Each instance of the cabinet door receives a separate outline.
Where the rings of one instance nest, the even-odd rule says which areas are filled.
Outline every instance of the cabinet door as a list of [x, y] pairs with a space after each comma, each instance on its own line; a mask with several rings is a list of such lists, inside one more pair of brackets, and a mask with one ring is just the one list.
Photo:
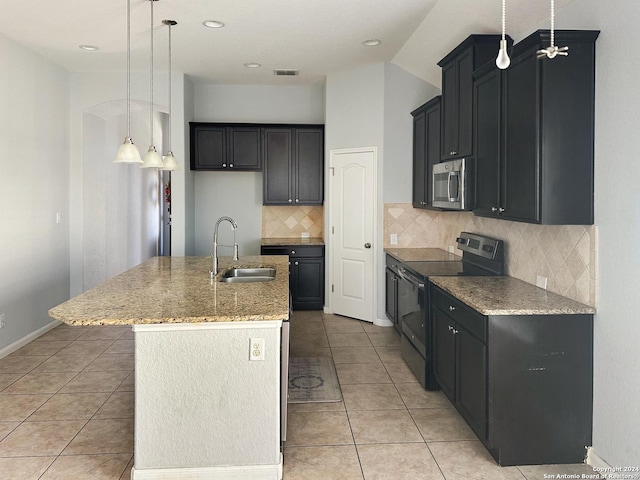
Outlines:
[[427, 205], [431, 205], [432, 201], [432, 173], [433, 165], [440, 162], [441, 121], [441, 106], [439, 101], [431, 107], [427, 109], [426, 116], [426, 158], [425, 179], [424, 183], [425, 187], [425, 201]]
[[456, 406], [480, 439], [486, 439], [487, 429], [487, 356], [486, 345], [458, 324], [456, 326]]
[[474, 142], [476, 182], [475, 187], [476, 195], [474, 213], [481, 215], [493, 216], [498, 214], [498, 210], [500, 206], [501, 168], [501, 140], [502, 92], [500, 71], [496, 68], [475, 80], [474, 85], [475, 127]]
[[260, 127], [231, 127], [228, 129], [229, 143], [229, 148], [228, 167], [231, 169], [238, 170], [261, 171], [261, 148]]
[[294, 204], [317, 205], [322, 205], [323, 201], [324, 185], [323, 181], [324, 175], [324, 152], [323, 129], [295, 129], [295, 152], [294, 191], [295, 195]]
[[224, 169], [227, 156], [227, 139], [225, 127], [197, 126], [191, 126], [191, 170], [215, 170]]
[[474, 67], [473, 56], [473, 49], [469, 47], [457, 60], [457, 94], [458, 92], [457, 119], [457, 157], [467, 157], [472, 155], [473, 151], [473, 74]]
[[324, 258], [292, 258], [291, 260], [293, 273], [292, 278], [293, 287], [291, 288], [292, 292], [294, 309], [321, 309], [324, 304]]
[[263, 204], [285, 205], [293, 204], [293, 197], [291, 189], [292, 181], [291, 173], [292, 171], [292, 130], [287, 128], [268, 128], [263, 130], [264, 171], [263, 180], [264, 195], [263, 196]]
[[421, 111], [414, 116], [413, 121], [413, 206], [417, 208], [424, 208], [428, 200], [426, 177], [427, 165], [427, 145], [426, 141], [427, 133], [427, 124], [426, 111]]
[[538, 136], [539, 114], [538, 106], [540, 101], [538, 94], [538, 65], [542, 63], [536, 57], [533, 50], [513, 60], [506, 74], [506, 82], [505, 155], [503, 172], [502, 205], [505, 210], [502, 216], [510, 219], [536, 222], [540, 222], [539, 201], [539, 153]]
[[456, 66], [456, 61], [452, 62], [442, 68], [442, 121], [441, 150], [441, 159], [446, 160], [455, 157], [458, 149], [457, 138], [458, 140], [458, 102]]
[[390, 320], [392, 320], [394, 326], [399, 332], [399, 327], [397, 311], [397, 284], [398, 278], [393, 271], [386, 267], [385, 272], [385, 307], [386, 313]]
[[433, 367], [434, 375], [443, 392], [448, 396], [451, 401], [455, 403], [454, 389], [455, 387], [455, 337], [452, 332], [454, 323], [452, 319], [438, 309], [432, 307], [433, 349]]

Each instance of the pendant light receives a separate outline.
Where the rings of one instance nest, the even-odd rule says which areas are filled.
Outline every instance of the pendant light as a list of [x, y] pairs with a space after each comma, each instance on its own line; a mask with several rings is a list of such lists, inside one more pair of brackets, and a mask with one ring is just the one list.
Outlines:
[[174, 171], [178, 168], [178, 164], [171, 147], [171, 131], [172, 109], [172, 99], [171, 76], [172, 71], [171, 66], [171, 27], [177, 25], [177, 22], [173, 20], [163, 20], [162, 23], [168, 26], [168, 64], [169, 80], [168, 84], [169, 88], [169, 101], [168, 105], [169, 109], [168, 113], [169, 115], [169, 137], [168, 146], [169, 144], [168, 153], [163, 158], [163, 165], [162, 170]]
[[150, 16], [151, 20], [150, 53], [150, 146], [143, 158], [143, 163], [140, 168], [162, 168], [163, 164], [161, 156], [159, 155], [153, 142], [153, 65], [153, 45], [154, 47], [153, 38], [154, 37], [153, 30], [153, 5], [156, 0], [150, 0], [151, 8], [151, 14]]
[[501, 36], [499, 51], [496, 60], [496, 66], [500, 69], [505, 69], [509, 67], [510, 63], [510, 59], [507, 52], [506, 29], [506, 0], [502, 0], [502, 38]]
[[131, 52], [130, 39], [131, 35], [130, 20], [130, 0], [127, 0], [127, 135], [124, 140], [123, 144], [119, 148], [114, 163], [142, 163], [142, 160], [139, 151], [132, 141], [130, 134], [130, 62]]
[[537, 58], [541, 59], [546, 57], [550, 59], [554, 58], [558, 55], [564, 56], [568, 56], [567, 52], [569, 48], [568, 46], [561, 47], [557, 47], [554, 42], [555, 42], [555, 32], [554, 34], [555, 23], [554, 0], [551, 0], [550, 4], [551, 4], [550, 32], [550, 46], [546, 48], [537, 51]]

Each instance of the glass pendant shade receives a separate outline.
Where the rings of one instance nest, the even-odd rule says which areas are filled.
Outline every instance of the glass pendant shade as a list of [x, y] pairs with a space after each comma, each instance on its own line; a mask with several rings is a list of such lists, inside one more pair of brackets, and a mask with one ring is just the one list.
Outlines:
[[124, 141], [117, 151], [116, 160], [115, 158], [114, 163], [142, 163], [142, 159], [140, 153], [138, 149], [133, 143], [130, 137], [126, 137]]
[[163, 165], [162, 157], [158, 153], [155, 146], [151, 145], [146, 153], [143, 158], [143, 163], [140, 168], [161, 168], [165, 165]]
[[163, 158], [163, 166], [160, 170], [174, 171], [178, 169], [178, 164], [176, 159], [172, 151], [169, 151]]

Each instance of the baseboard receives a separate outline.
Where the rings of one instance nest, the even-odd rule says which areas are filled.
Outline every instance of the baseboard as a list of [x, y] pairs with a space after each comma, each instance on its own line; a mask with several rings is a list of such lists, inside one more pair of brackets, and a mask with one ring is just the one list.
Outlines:
[[183, 479], [194, 480], [281, 480], [283, 476], [282, 456], [281, 454], [279, 464], [273, 465], [239, 466], [202, 467], [192, 468], [172, 468], [150, 469], [140, 469], [132, 468], [131, 475], [131, 480], [179, 480]]
[[587, 454], [586, 463], [594, 468], [594, 470], [598, 469], [598, 471], [606, 472], [607, 471], [611, 471], [611, 466], [600, 457], [595, 451], [592, 447], [587, 447]]
[[373, 324], [378, 326], [387, 327], [393, 326], [393, 322], [386, 318], [382, 319], [383, 318], [375, 318], [373, 322]]
[[46, 325], [18, 340], [0, 350], [0, 359], [12, 353], [37, 338], [43, 335], [54, 328], [60, 325], [62, 323], [56, 320], [54, 320]]
[[327, 314], [331, 314], [333, 313], [331, 309], [325, 305], [323, 308], [323, 313]]

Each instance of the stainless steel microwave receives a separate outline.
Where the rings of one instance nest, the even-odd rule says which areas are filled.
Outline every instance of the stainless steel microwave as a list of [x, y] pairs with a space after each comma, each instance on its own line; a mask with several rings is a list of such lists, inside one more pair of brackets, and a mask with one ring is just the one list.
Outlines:
[[432, 206], [452, 210], [471, 210], [473, 207], [473, 160], [468, 158], [462, 158], [436, 164], [433, 166], [432, 175]]

